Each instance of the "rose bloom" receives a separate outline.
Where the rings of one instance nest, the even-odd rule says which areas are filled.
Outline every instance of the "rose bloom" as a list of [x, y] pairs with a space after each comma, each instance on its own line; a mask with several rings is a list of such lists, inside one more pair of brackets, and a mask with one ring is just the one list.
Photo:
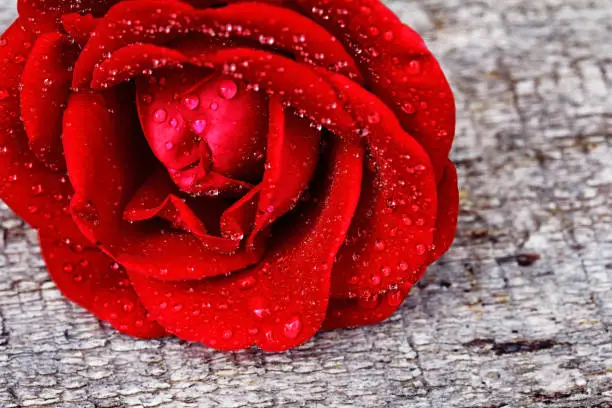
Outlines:
[[257, 346], [266, 351], [282, 351], [306, 342], [318, 331], [373, 324], [392, 315], [427, 268], [448, 249], [454, 237], [458, 210], [456, 170], [448, 158], [456, 125], [453, 95], [440, 67], [418, 34], [404, 24], [378, 0], [307, 0], [248, 2], [205, 0], [19, 0], [19, 17], [5, 33], [0, 44], [0, 198], [39, 233], [42, 253], [52, 279], [65, 296], [124, 333], [144, 339], [171, 335], [227, 351]]

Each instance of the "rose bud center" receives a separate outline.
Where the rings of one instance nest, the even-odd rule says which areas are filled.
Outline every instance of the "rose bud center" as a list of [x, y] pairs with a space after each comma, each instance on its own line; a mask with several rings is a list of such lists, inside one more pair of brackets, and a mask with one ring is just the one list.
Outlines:
[[139, 115], [145, 135], [154, 154], [166, 167], [171, 177], [181, 190], [194, 194], [207, 194], [218, 189], [220, 183], [225, 186], [243, 182], [254, 183], [259, 182], [263, 176], [268, 125], [268, 107], [265, 95], [247, 91], [244, 84], [224, 75], [197, 68], [186, 68], [175, 71], [171, 70], [159, 71], [156, 76], [140, 80], [137, 84]]

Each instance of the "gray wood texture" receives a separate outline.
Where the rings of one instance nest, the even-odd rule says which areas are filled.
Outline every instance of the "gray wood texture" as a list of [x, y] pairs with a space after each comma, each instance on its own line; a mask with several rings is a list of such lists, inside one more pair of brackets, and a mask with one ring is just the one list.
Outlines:
[[[450, 407], [612, 407], [612, 143], [612, 0], [389, 0], [390, 6], [408, 23], [421, 32], [443, 64], [455, 89], [458, 105], [458, 135], [453, 155], [460, 171], [462, 199], [459, 236], [451, 252], [428, 273], [396, 315], [379, 326], [323, 333], [299, 349], [277, 355], [258, 352], [222, 353], [176, 340], [140, 341], [120, 335], [84, 311], [64, 300], [46, 274], [34, 233], [0, 203], [0, 407], [414, 407], [419, 408]], [[0, 26], [5, 27], [15, 16], [14, 0], [0, 0]]]

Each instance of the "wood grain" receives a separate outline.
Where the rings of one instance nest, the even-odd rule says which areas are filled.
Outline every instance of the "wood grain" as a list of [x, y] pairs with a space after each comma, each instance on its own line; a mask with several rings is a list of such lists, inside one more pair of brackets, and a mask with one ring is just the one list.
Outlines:
[[[408, 23], [422, 33], [443, 64], [455, 90], [458, 103], [458, 134], [453, 156], [459, 167], [463, 200], [458, 238], [451, 252], [429, 272], [397, 314], [388, 321], [373, 327], [324, 333], [297, 350], [274, 356], [255, 351], [226, 354], [176, 340], [140, 341], [119, 335], [62, 297], [47, 276], [33, 232], [0, 203], [0, 407], [406, 407], [425, 408], [480, 407], [612, 407], [612, 135], [612, 2], [608, 0], [389, 0], [390, 6]], [[3, 28], [15, 17], [14, 1], [1, 0], [0, 24]]]

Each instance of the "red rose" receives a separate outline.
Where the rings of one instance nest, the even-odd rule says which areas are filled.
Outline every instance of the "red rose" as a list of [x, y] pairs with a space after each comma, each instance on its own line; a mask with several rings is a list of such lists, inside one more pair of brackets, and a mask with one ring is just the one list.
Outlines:
[[135, 0], [19, 0], [20, 18], [3, 34], [0, 50], [0, 198], [39, 232], [42, 253], [55, 284], [69, 298], [120, 330], [136, 337], [157, 337], [169, 333], [225, 351], [255, 346], [271, 351], [285, 350], [305, 342], [320, 330], [376, 323], [393, 314], [428, 265], [449, 248], [456, 228], [458, 201], [456, 172], [448, 158], [455, 127], [453, 96], [440, 67], [419, 36], [376, 0], [270, 0], [266, 2]]

